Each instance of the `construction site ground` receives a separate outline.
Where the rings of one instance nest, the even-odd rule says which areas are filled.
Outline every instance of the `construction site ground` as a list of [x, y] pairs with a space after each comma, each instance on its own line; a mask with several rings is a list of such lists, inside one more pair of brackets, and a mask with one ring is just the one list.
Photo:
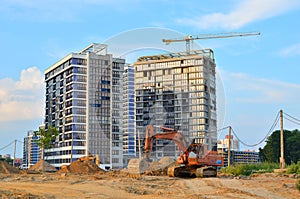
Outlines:
[[300, 198], [300, 192], [296, 189], [295, 184], [298, 179], [293, 175], [271, 174], [263, 174], [252, 177], [234, 177], [198, 178], [172, 178], [165, 176], [143, 176], [139, 178], [131, 178], [126, 173], [119, 171], [106, 172], [100, 171], [92, 174], [84, 175], [69, 173], [43, 173], [29, 174], [23, 173], [17, 174], [13, 173], [9, 174], [5, 173], [0, 173], [0, 192], [1, 198], [96, 198], [137, 198], [135, 199], [144, 198], [176, 198], [180, 199], [197, 198], [239, 198], [243, 199], [248, 198], [281, 198]]

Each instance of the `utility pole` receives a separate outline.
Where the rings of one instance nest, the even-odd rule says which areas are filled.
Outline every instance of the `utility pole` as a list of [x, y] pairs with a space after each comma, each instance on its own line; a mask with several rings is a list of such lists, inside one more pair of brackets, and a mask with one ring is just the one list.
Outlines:
[[228, 145], [228, 167], [230, 167], [231, 155], [231, 126], [229, 126], [229, 135], [228, 142], [229, 140]]
[[15, 138], [14, 143], [14, 153], [13, 166], [15, 166], [16, 154], [16, 144], [17, 140]]
[[280, 110], [280, 155], [281, 153], [280, 160], [280, 169], [284, 169], [285, 167], [284, 152], [284, 142], [283, 138], [284, 140], [283, 133], [283, 112], [284, 111]]

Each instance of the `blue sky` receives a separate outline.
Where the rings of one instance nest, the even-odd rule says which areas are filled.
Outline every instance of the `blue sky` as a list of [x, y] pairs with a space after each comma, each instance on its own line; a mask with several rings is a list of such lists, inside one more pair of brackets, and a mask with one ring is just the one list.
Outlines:
[[[125, 1], [117, 0], [51, 0], [0, 0], [0, 41], [1, 45], [0, 52], [1, 57], [0, 90], [0, 149], [15, 139], [22, 140], [28, 130], [37, 129], [43, 120], [44, 108], [44, 92], [43, 71], [58, 60], [71, 52], [77, 52], [92, 42], [109, 44], [109, 52], [128, 58], [131, 62], [139, 55], [170, 51], [185, 51], [184, 43], [165, 45], [161, 42], [162, 37], [171, 38], [188, 35], [205, 34], [225, 32], [240, 32], [257, 31], [261, 32], [261, 36], [206, 40], [199, 40], [194, 43], [194, 48], [210, 48], [214, 50], [216, 62], [218, 67], [219, 85], [218, 99], [220, 122], [219, 127], [231, 125], [242, 140], [249, 144], [257, 143], [269, 130], [280, 108], [294, 117], [300, 118], [299, 106], [300, 90], [299, 74], [300, 70], [298, 59], [300, 55], [300, 11], [300, 2], [296, 0], [216, 0], [212, 1], [130, 0]], [[300, 128], [295, 124], [285, 121], [285, 128], [290, 129]], [[13, 145], [4, 150], [0, 151], [0, 154], [12, 153]], [[18, 144], [18, 155], [22, 154], [22, 146]]]

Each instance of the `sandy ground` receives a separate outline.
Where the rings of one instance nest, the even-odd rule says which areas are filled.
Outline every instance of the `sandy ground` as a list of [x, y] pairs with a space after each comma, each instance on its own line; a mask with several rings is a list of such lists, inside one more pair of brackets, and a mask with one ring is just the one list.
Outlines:
[[166, 176], [144, 176], [138, 179], [130, 178], [121, 173], [84, 175], [64, 174], [55, 173], [51, 174], [43, 173], [45, 174], [0, 174], [0, 195], [4, 198], [113, 198], [133, 198], [137, 199], [142, 198], [179, 198], [183, 199], [198, 198], [232, 198], [230, 199], [261, 198], [280, 199], [284, 198], [293, 199], [300, 198], [300, 192], [295, 188], [296, 178], [292, 176], [280, 176], [277, 174], [265, 174], [254, 177], [233, 178], [191, 178], [187, 179], [177, 178], [170, 178]]

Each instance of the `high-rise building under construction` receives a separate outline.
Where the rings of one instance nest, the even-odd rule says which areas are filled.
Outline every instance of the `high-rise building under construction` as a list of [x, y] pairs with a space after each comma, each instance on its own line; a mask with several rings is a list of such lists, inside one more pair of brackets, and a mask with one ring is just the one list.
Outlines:
[[[145, 136], [145, 129], [147, 125], [152, 124], [156, 127], [154, 130], [159, 131], [159, 126], [169, 127], [177, 130], [182, 133], [189, 142], [202, 143], [206, 144], [211, 148], [216, 144], [217, 138], [216, 87], [216, 66], [212, 49], [204, 49], [196, 51], [177, 53], [173, 53], [139, 57], [134, 64], [135, 70], [136, 117], [136, 131], [142, 144]], [[171, 141], [157, 139], [154, 143], [152, 158], [158, 159], [164, 156], [169, 156], [173, 157], [178, 156], [177, 150], [177, 146]], [[143, 150], [141, 145], [137, 150]]]
[[123, 77], [125, 59], [113, 58], [112, 54], [107, 54], [107, 45], [97, 44], [91, 44], [86, 48], [77, 53], [71, 53], [45, 70], [46, 94], [45, 127], [46, 131], [50, 126], [56, 127], [59, 131], [59, 135], [54, 142], [54, 148], [45, 151], [45, 158], [51, 164], [56, 167], [67, 165], [81, 157], [90, 155], [99, 156], [100, 162], [100, 166], [107, 169], [112, 168], [123, 168], [123, 152], [122, 131], [123, 109], [122, 93]]

